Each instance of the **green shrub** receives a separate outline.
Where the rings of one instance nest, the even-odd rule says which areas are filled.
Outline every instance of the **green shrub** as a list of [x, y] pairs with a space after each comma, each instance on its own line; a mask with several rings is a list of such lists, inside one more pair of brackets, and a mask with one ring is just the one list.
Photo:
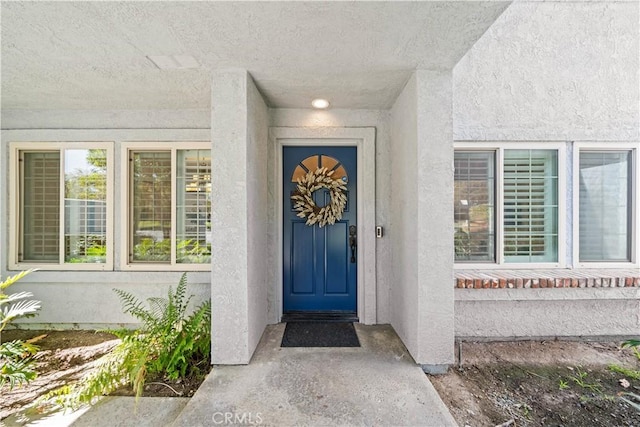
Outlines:
[[[132, 335], [127, 332], [120, 333], [119, 337], [133, 341], [143, 341], [149, 354], [147, 358], [146, 369], [150, 374], [162, 373], [168, 378], [173, 380], [198, 373], [202, 366], [203, 361], [208, 364], [210, 353], [210, 326], [211, 308], [209, 301], [202, 304], [189, 316], [187, 316], [188, 303], [193, 296], [186, 297], [186, 274], [183, 274], [175, 292], [169, 289], [168, 298], [148, 298], [149, 308], [145, 308], [143, 303], [130, 293], [116, 289], [115, 292], [119, 295], [123, 305], [124, 312], [130, 314], [142, 322], [141, 331], [137, 331]], [[135, 382], [133, 389], [137, 389]]]
[[1, 333], [9, 323], [18, 318], [32, 317], [40, 308], [41, 301], [26, 299], [34, 296], [31, 292], [20, 292], [6, 295], [5, 290], [34, 270], [25, 270], [0, 282], [0, 388], [8, 383], [10, 390], [17, 385], [25, 384], [34, 379], [37, 375], [33, 367], [35, 362], [33, 357], [39, 349], [29, 341], [25, 342], [17, 340], [1, 343]]
[[130, 314], [141, 322], [142, 327], [134, 331], [124, 330], [109, 331], [122, 340], [112, 351], [101, 359], [96, 370], [76, 384], [64, 387], [46, 395], [44, 400], [60, 406], [75, 408], [82, 404], [92, 404], [96, 397], [108, 394], [124, 385], [131, 385], [137, 398], [141, 395], [147, 379], [159, 377], [174, 380], [196, 375], [204, 375], [210, 363], [210, 333], [211, 303], [207, 301], [198, 306], [191, 314], [187, 315], [188, 305], [193, 296], [186, 297], [186, 274], [183, 274], [175, 291], [169, 288], [167, 298], [147, 298], [148, 307], [132, 294], [118, 289], [113, 289], [121, 299], [124, 312]]

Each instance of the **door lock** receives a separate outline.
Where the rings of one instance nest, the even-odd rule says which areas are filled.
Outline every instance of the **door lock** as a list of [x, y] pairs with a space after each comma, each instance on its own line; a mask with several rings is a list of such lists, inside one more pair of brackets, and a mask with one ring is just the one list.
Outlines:
[[350, 262], [355, 264], [356, 260], [356, 256], [355, 258], [356, 253], [357, 243], [356, 232], [357, 228], [355, 225], [351, 225], [350, 227], [349, 225], [349, 244], [351, 251], [351, 255]]

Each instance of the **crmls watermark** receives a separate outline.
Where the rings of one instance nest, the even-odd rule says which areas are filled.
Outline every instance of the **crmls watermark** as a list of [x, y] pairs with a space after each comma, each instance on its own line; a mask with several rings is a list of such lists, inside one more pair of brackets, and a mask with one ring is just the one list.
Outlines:
[[261, 425], [263, 422], [262, 414], [258, 412], [257, 413], [247, 412], [238, 413], [232, 412], [215, 412], [212, 417], [212, 420], [215, 425]]

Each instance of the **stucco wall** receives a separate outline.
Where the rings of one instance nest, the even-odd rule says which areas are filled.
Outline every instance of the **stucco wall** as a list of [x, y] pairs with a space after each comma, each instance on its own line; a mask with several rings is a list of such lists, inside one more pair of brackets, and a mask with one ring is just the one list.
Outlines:
[[416, 74], [417, 106], [417, 193], [406, 196], [418, 198], [418, 211], [413, 213], [417, 218], [418, 254], [417, 260], [418, 276], [418, 340], [419, 346], [418, 353], [413, 355], [418, 363], [431, 365], [430, 370], [438, 371], [453, 362], [454, 311], [452, 282], [453, 278], [453, 203], [453, 153], [452, 116], [452, 86], [451, 73], [418, 70]]
[[456, 290], [456, 317], [455, 328], [456, 336], [461, 339], [472, 338], [507, 339], [517, 337], [576, 337], [637, 336], [640, 332], [640, 289], [579, 289], [562, 289], [464, 290]]
[[[391, 174], [390, 145], [391, 138], [390, 131], [390, 112], [383, 110], [355, 110], [333, 109], [322, 111], [307, 109], [270, 109], [272, 127], [376, 127], [376, 199], [375, 203], [376, 215], [376, 224], [384, 227], [387, 233], [382, 239], [376, 239], [377, 323], [390, 323], [389, 290], [396, 282], [392, 280], [391, 263], [391, 255], [390, 220]], [[269, 287], [269, 320], [274, 323], [277, 319], [276, 297], [272, 292], [273, 287]], [[270, 251], [269, 265], [275, 265], [277, 253]], [[273, 271], [269, 279], [271, 284], [277, 282], [273, 274], [279, 274]], [[270, 185], [270, 191], [276, 191], [276, 183]], [[272, 159], [275, 153], [271, 153]]]
[[558, 2], [521, 1], [513, 3], [454, 68], [454, 139], [459, 140], [625, 140], [637, 141], [640, 137], [640, 1]]
[[414, 358], [418, 351], [418, 310], [419, 306], [417, 297], [418, 283], [418, 241], [417, 237], [418, 205], [418, 150], [417, 83], [415, 73], [407, 83], [391, 110], [392, 136], [393, 149], [391, 160], [391, 188], [392, 192], [391, 203], [391, 226], [388, 234], [392, 247], [392, 265], [394, 281], [390, 292], [391, 320], [392, 325]]
[[209, 108], [205, 109], [159, 110], [113, 110], [109, 111], [97, 110], [2, 110], [0, 113], [2, 129], [206, 129], [210, 129], [211, 112]]
[[390, 296], [391, 312], [391, 323], [416, 361], [427, 371], [440, 372], [453, 361], [454, 314], [452, 281], [453, 277], [452, 206], [453, 159], [452, 114], [451, 106], [452, 90], [450, 73], [417, 70], [408, 82], [392, 109], [392, 182], [391, 215], [392, 265], [394, 281]]
[[241, 70], [224, 70], [214, 73], [212, 83], [212, 164], [212, 200], [218, 201], [212, 205], [212, 246], [224, 250], [212, 251], [212, 363], [233, 364], [244, 364], [249, 362], [266, 324], [266, 261], [267, 256], [266, 167], [268, 111], [248, 72]]
[[[174, 291], [182, 273], [152, 272], [141, 273], [119, 272], [100, 273], [100, 279], [96, 281], [96, 273], [81, 273], [37, 272], [31, 274], [10, 288], [10, 292], [28, 291], [34, 294], [33, 298], [42, 301], [41, 308], [36, 317], [18, 320], [15, 324], [22, 328], [85, 329], [111, 328], [137, 325], [138, 320], [129, 315], [122, 313], [121, 303], [113, 289], [119, 289], [129, 292], [143, 302], [150, 297], [165, 297], [170, 286]], [[188, 280], [187, 295], [194, 295], [191, 304], [192, 308], [210, 297], [209, 273], [192, 272], [187, 275]], [[9, 276], [16, 273], [10, 271]]]
[[247, 76], [247, 103], [248, 107], [247, 128], [247, 157], [246, 161], [247, 169], [247, 240], [248, 256], [247, 260], [248, 312], [248, 344], [251, 351], [256, 347], [267, 323], [267, 291], [268, 287], [267, 276], [268, 267], [267, 262], [269, 252], [267, 243], [268, 231], [268, 164], [267, 147], [269, 119], [268, 108], [250, 76]]
[[[636, 1], [616, 1], [554, 2], [522, 1], [513, 3], [454, 68], [454, 139], [461, 141], [627, 141], [640, 143], [640, 3]], [[525, 290], [455, 290], [455, 332], [458, 337], [496, 338], [551, 336], [637, 335], [640, 331], [640, 302], [637, 291], [606, 289], [596, 291], [577, 289]], [[572, 163], [567, 163], [567, 231], [565, 236], [567, 265], [572, 265]], [[572, 144], [566, 143], [567, 156], [571, 158]]]

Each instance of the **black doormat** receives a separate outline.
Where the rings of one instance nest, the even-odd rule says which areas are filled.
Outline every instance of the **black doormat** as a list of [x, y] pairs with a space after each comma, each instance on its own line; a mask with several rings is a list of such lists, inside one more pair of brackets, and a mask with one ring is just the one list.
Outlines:
[[281, 345], [281, 347], [360, 347], [359, 340], [354, 327], [353, 323], [341, 322], [287, 322]]

